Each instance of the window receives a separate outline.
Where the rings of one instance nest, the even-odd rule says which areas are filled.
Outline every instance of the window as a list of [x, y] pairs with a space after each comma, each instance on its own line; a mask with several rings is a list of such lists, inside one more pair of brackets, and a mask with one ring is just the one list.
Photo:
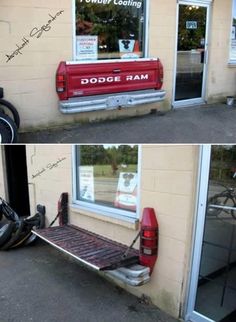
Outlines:
[[233, 6], [232, 23], [231, 40], [230, 56], [230, 60], [236, 62], [236, 0], [233, 1]]
[[128, 59], [133, 58], [135, 59], [144, 57], [144, 40], [145, 24], [146, 0], [75, 0], [76, 6], [75, 10], [76, 22], [75, 20], [76, 38], [76, 60], [115, 59], [119, 58]]
[[138, 194], [138, 145], [81, 145], [75, 147], [75, 189], [74, 194], [75, 202], [79, 205], [95, 211], [102, 211], [113, 214], [136, 218]]

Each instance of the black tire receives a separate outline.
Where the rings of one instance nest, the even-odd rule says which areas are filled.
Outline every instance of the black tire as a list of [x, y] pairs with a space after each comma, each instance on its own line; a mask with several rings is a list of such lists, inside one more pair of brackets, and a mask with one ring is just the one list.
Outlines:
[[[41, 229], [45, 228], [45, 214], [43, 214], [39, 212], [40, 213], [36, 213], [36, 215], [27, 220], [27, 218], [25, 221], [35, 225], [31, 228], [34, 230], [35, 229]], [[32, 233], [28, 236], [28, 237], [23, 243], [24, 246], [32, 244], [36, 240], [38, 239], [38, 236]]]
[[16, 223], [15, 222], [15, 227], [12, 232], [10, 239], [3, 245], [1, 246], [1, 250], [7, 250], [13, 245], [19, 241], [22, 237], [22, 233], [24, 229], [24, 221], [22, 220]]
[[19, 240], [10, 247], [12, 248], [16, 248], [20, 246], [24, 245], [25, 241], [30, 237], [32, 233], [31, 230], [29, 231], [25, 231], [24, 234], [21, 235], [21, 239], [20, 237]]
[[[17, 129], [19, 129], [20, 125], [20, 117], [18, 112], [16, 108], [9, 102], [1, 98], [0, 99], [0, 111], [7, 115], [13, 119], [16, 125]], [[10, 116], [9, 114], [10, 111]]]
[[0, 144], [5, 143], [16, 143], [18, 140], [17, 129], [16, 125], [12, 119], [8, 116], [0, 112]]
[[11, 237], [11, 235], [15, 227], [15, 223], [10, 222], [10, 223], [5, 224], [0, 230], [0, 246], [4, 245]]
[[9, 221], [16, 222], [20, 220], [18, 215], [10, 206], [6, 201], [0, 198], [2, 202], [2, 206], [1, 204], [2, 209], [2, 213], [7, 220]]

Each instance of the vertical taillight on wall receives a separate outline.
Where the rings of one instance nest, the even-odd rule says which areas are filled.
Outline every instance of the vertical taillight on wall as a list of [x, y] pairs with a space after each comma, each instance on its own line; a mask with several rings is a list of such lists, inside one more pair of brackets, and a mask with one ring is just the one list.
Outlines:
[[157, 88], [159, 91], [162, 87], [164, 78], [164, 71], [163, 66], [160, 60], [158, 59], [157, 63], [158, 65], [157, 72], [158, 70], [157, 79]]
[[67, 99], [67, 86], [66, 69], [66, 64], [65, 62], [61, 62], [58, 67], [56, 74], [56, 90], [61, 101]]
[[58, 207], [59, 221], [59, 225], [62, 226], [67, 224], [68, 222], [68, 193], [62, 193], [58, 202]]
[[65, 75], [57, 75], [56, 78], [56, 89], [58, 93], [61, 93], [65, 91], [66, 87]]
[[140, 264], [146, 266], [150, 267], [150, 269], [151, 273], [152, 273], [158, 254], [158, 224], [154, 209], [152, 208], [145, 208], [143, 212], [142, 223], [141, 221], [140, 243], [140, 254], [139, 258]]

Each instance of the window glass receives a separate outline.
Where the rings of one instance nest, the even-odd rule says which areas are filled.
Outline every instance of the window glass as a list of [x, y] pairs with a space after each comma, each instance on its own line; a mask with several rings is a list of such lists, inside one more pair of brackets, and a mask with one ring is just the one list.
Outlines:
[[233, 3], [233, 7], [232, 24], [231, 41], [230, 56], [230, 60], [235, 60], [236, 62], [236, 0], [234, 0]]
[[235, 321], [236, 303], [236, 265], [235, 267], [236, 259], [236, 146], [229, 145], [225, 146], [212, 146], [211, 162], [206, 213], [199, 274], [195, 310], [210, 319], [216, 321]]
[[76, 147], [76, 198], [78, 202], [85, 202], [89, 205], [104, 206], [114, 209], [125, 210], [132, 213], [136, 213], [137, 206], [138, 166], [138, 146], [124, 145], [82, 145]]
[[76, 0], [76, 58], [79, 60], [88, 60], [122, 58], [124, 59], [144, 57], [144, 34], [145, 0]]

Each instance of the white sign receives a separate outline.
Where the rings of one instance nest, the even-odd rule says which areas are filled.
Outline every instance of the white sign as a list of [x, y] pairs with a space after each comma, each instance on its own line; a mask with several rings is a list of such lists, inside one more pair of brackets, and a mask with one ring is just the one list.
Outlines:
[[125, 172], [121, 172], [119, 177], [118, 186], [117, 190], [120, 192], [128, 193], [130, 194], [134, 193], [135, 190], [137, 186], [137, 173]]
[[119, 51], [122, 53], [132, 53], [134, 50], [135, 40], [123, 39], [119, 39]]
[[197, 21], [186, 21], [186, 29], [192, 29], [193, 30], [198, 28], [198, 24]]
[[80, 199], [89, 201], [94, 202], [95, 198], [94, 197], [94, 171], [92, 166], [80, 166], [79, 169], [79, 187]]
[[97, 60], [98, 56], [98, 36], [77, 36], [76, 39], [76, 48], [77, 56], [79, 60]]
[[125, 172], [127, 173], [121, 172], [123, 173], [120, 173], [117, 190], [116, 197], [115, 206], [121, 208], [125, 208], [134, 211], [136, 210], [137, 202], [137, 173]]

